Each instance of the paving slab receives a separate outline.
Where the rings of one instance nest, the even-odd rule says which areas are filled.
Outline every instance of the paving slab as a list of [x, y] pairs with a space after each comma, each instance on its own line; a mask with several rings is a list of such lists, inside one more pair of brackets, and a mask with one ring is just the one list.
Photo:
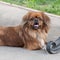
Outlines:
[[[60, 60], [60, 53], [56, 54], [50, 54], [45, 50], [38, 50], [32, 51], [21, 48], [15, 47], [14, 47], [0, 46], [0, 60]], [[0, 26], [15, 26], [21, 24], [22, 17], [31, 9], [20, 8], [8, 5], [9, 4], [1, 3], [0, 1]], [[49, 41], [54, 40], [56, 40], [60, 35], [60, 16], [53, 15], [46, 13], [50, 18], [51, 20], [51, 28], [49, 32], [47, 40]]]

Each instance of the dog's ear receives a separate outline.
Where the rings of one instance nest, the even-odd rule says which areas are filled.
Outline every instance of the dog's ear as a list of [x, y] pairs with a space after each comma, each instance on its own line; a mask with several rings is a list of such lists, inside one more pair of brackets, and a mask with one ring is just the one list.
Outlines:
[[25, 15], [23, 17], [23, 21], [28, 21], [32, 12], [30, 11]]
[[50, 19], [47, 15], [42, 12], [42, 18], [45, 24], [48, 25], [50, 24]]
[[42, 13], [43, 25], [43, 29], [44, 29], [46, 33], [48, 33], [50, 26], [50, 19], [47, 15], [42, 12], [41, 15]]

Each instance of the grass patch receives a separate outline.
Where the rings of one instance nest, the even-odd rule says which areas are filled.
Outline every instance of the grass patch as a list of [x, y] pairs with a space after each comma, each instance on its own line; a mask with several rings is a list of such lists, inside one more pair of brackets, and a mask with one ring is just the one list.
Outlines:
[[42, 11], [51, 13], [55, 14], [60, 15], [60, 0], [0, 0], [3, 1], [8, 2], [12, 4], [15, 4], [20, 5], [34, 9], [36, 9]]

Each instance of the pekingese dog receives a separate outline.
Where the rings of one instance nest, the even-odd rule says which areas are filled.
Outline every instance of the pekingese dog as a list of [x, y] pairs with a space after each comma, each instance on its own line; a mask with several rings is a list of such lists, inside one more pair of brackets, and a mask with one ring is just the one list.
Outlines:
[[23, 23], [25, 24], [13, 27], [0, 27], [0, 46], [12, 46], [21, 47], [32, 50], [42, 49], [43, 47], [47, 42], [46, 40], [50, 26], [50, 20], [48, 16], [42, 12], [35, 12], [31, 11], [29, 12], [24, 16], [23, 17]]

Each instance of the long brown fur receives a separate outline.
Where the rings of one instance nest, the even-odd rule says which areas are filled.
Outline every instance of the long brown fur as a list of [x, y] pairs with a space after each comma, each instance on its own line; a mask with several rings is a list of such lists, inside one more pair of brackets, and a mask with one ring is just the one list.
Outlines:
[[[32, 12], [28, 12], [25, 16], [24, 14], [23, 21], [24, 24], [21, 26], [20, 25], [15, 27], [0, 27], [0, 46], [13, 46], [26, 48], [32, 50], [37, 49], [41, 49], [42, 47], [42, 46], [38, 39], [37, 38], [37, 34], [38, 34], [40, 38], [44, 40], [44, 43], [46, 43], [46, 40], [47, 36], [50, 26], [50, 20], [48, 16], [42, 12], [36, 12], [30, 11]], [[31, 24], [33, 24], [33, 19], [31, 23], [30, 20], [33, 16], [35, 18], [36, 17], [40, 17], [41, 19], [41, 23], [40, 21], [38, 22], [42, 25], [41, 26], [39, 29], [35, 30], [31, 28]]]

